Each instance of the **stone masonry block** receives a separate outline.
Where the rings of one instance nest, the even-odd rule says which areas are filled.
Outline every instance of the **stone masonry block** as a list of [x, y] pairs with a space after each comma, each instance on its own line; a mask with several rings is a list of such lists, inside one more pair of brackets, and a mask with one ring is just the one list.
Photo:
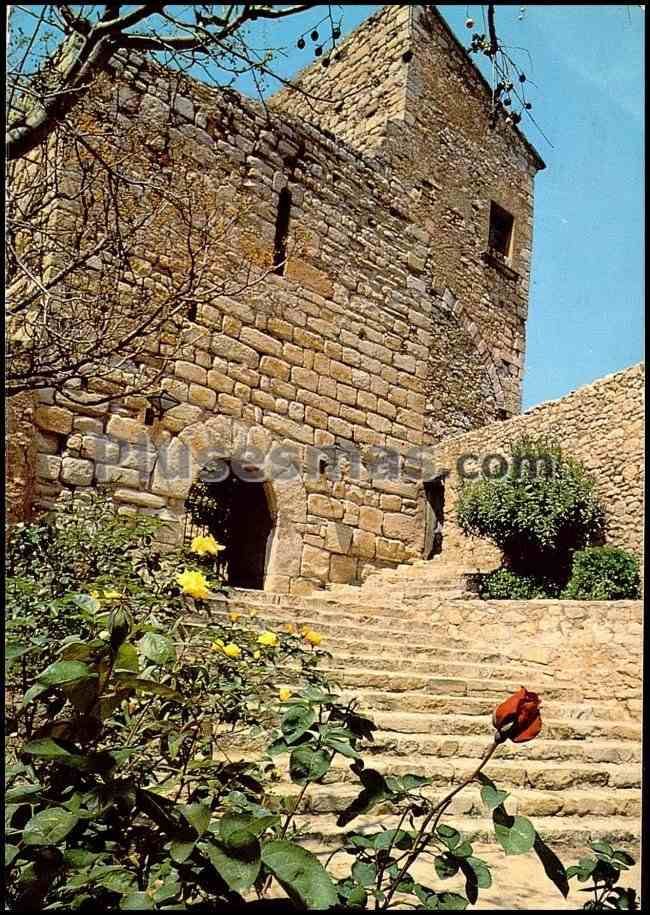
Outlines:
[[69, 411], [60, 407], [52, 406], [39, 406], [35, 411], [34, 417], [36, 425], [45, 430], [66, 434], [72, 432], [73, 420], [73, 414]]
[[66, 457], [62, 459], [61, 472], [61, 480], [66, 483], [74, 485], [85, 486], [89, 486], [93, 477], [94, 464], [90, 461], [70, 457]]

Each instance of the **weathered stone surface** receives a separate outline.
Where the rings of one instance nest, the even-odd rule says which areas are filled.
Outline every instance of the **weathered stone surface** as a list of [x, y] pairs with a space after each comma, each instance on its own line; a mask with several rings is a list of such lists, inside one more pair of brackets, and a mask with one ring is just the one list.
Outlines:
[[107, 423], [106, 432], [111, 438], [136, 444], [140, 444], [144, 445], [148, 441], [149, 435], [148, 429], [142, 422], [126, 417], [118, 415], [111, 415]]
[[61, 480], [66, 483], [74, 485], [87, 486], [92, 482], [94, 469], [94, 465], [91, 461], [68, 457], [63, 457], [61, 464]]
[[[345, 554], [349, 551], [352, 541], [353, 529], [346, 524], [333, 522], [329, 522], [327, 526], [325, 545], [328, 550], [335, 553]], [[348, 579], [338, 579], [342, 581]]]
[[308, 496], [308, 512], [321, 517], [336, 520], [341, 519], [344, 513], [344, 509], [340, 502], [320, 494], [314, 493]]
[[61, 469], [61, 458], [54, 455], [46, 454], [41, 454], [37, 456], [36, 467], [36, 474], [43, 479], [52, 480], [57, 480]]
[[329, 575], [330, 553], [324, 550], [305, 544], [302, 551], [301, 573], [304, 577], [316, 579], [322, 582], [328, 581]]
[[35, 409], [34, 417], [36, 425], [45, 430], [66, 434], [72, 432], [73, 418], [73, 414], [68, 410], [55, 406], [40, 406]]

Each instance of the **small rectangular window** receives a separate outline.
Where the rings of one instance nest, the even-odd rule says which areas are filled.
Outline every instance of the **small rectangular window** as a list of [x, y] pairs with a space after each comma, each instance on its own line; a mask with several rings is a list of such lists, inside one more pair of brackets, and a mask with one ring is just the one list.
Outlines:
[[490, 251], [504, 258], [511, 257], [514, 217], [492, 200], [490, 210], [490, 220], [488, 246]]
[[279, 275], [284, 275], [287, 256], [287, 247], [291, 209], [292, 195], [288, 188], [284, 188], [279, 195], [274, 246], [274, 253], [273, 260], [274, 272]]

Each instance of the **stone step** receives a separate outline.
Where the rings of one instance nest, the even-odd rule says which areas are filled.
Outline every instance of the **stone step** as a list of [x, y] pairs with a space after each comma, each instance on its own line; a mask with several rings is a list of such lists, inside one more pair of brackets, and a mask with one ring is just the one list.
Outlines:
[[[357, 689], [341, 691], [340, 696], [342, 701], [357, 700], [362, 708], [367, 710], [372, 717], [382, 710], [409, 713], [440, 714], [456, 714], [476, 716], [491, 716], [495, 706], [494, 701], [490, 698], [456, 695], [432, 695], [418, 691], [396, 692]], [[578, 703], [548, 701], [544, 699], [543, 709], [545, 715], [563, 719], [593, 721], [621, 721], [620, 703], [597, 701]], [[625, 724], [636, 723], [625, 720]]]
[[[618, 764], [629, 765], [641, 762], [641, 745], [630, 741], [608, 740], [590, 740], [586, 742], [571, 740], [550, 740], [540, 736], [533, 741], [517, 744], [507, 741], [499, 748], [500, 759], [515, 759], [525, 762], [529, 760], [545, 760]], [[374, 733], [374, 742], [365, 745], [362, 752], [368, 760], [377, 753], [387, 754], [395, 756], [424, 757], [434, 756], [438, 759], [452, 757], [456, 759], [463, 758], [480, 759], [491, 737], [489, 731], [485, 736], [433, 735], [404, 735], [379, 730]]]
[[[606, 788], [612, 791], [620, 789], [639, 789], [641, 784], [641, 764], [624, 765], [605, 763], [527, 759], [508, 759], [494, 758], [485, 765], [484, 772], [503, 789], [529, 788], [542, 791], [562, 791], [571, 789]], [[363, 755], [366, 765], [386, 775], [402, 776], [409, 773], [429, 777], [435, 787], [454, 786], [471, 776], [479, 760], [461, 758], [406, 758], [385, 752], [371, 757]], [[358, 783], [358, 777], [350, 768], [351, 762], [340, 755], [336, 755], [328, 772], [323, 779], [324, 783]], [[258, 762], [262, 759], [265, 746], [256, 750], [249, 748], [227, 749], [229, 759]], [[283, 778], [288, 770], [288, 754], [280, 754], [273, 759], [279, 773]]]
[[[278, 630], [290, 623], [300, 627], [307, 626], [317, 629], [324, 637], [323, 648], [328, 649], [328, 639], [336, 639], [340, 645], [342, 632], [349, 636], [348, 647], [362, 646], [365, 642], [390, 646], [394, 649], [396, 645], [404, 644], [404, 651], [410, 655], [412, 651], [430, 651], [436, 644], [435, 623], [408, 620], [408, 628], [386, 627], [384, 619], [365, 613], [359, 616], [354, 613], [343, 614], [319, 610], [307, 614], [275, 608], [272, 613], [261, 610], [252, 617], [249, 605], [233, 603], [213, 610], [210, 616], [217, 622], [224, 622], [230, 609], [246, 614], [251, 620]], [[474, 642], [466, 643], [459, 641], [440, 650], [457, 649], [472, 652], [475, 657], [481, 655], [491, 660], [497, 658], [516, 662], [516, 658], [494, 652], [493, 648]], [[535, 664], [535, 655], [543, 658], [547, 655], [543, 648], [530, 647], [518, 649], [514, 646], [510, 650], [513, 656], [519, 649], [527, 663]], [[578, 668], [573, 668], [567, 675], [567, 685], [574, 689]], [[540, 660], [540, 670], [547, 666]], [[205, 622], [206, 616], [200, 616], [201, 621]]]
[[[564, 846], [588, 846], [591, 841], [598, 839], [608, 841], [618, 847], [638, 848], [640, 837], [640, 821], [635, 818], [586, 816], [577, 818], [548, 816], [535, 818], [534, 825], [540, 835], [551, 847]], [[310, 836], [306, 846], [315, 852], [323, 849], [331, 849], [340, 844], [346, 834], [353, 832], [372, 833], [384, 828], [396, 828], [399, 820], [395, 815], [377, 816], [368, 815], [358, 817], [344, 828], [337, 827], [333, 818], [327, 815], [298, 815], [294, 819], [296, 826]], [[462, 816], [444, 817], [443, 822], [460, 831], [465, 838], [473, 843], [482, 842], [491, 845], [495, 843], [494, 830], [491, 820], [487, 817], [483, 819]]]
[[[339, 687], [357, 687], [367, 689], [385, 689], [391, 692], [415, 691], [420, 690], [441, 695], [478, 696], [497, 704], [521, 686], [520, 679], [514, 678], [509, 681], [502, 679], [478, 679], [446, 677], [415, 673], [397, 673], [387, 670], [365, 668], [361, 669], [346, 669], [333, 666], [329, 661], [320, 666], [320, 670], [330, 678], [333, 684]], [[553, 700], [563, 701], [566, 697], [574, 703], [582, 698], [578, 688], [569, 683], [564, 686], [551, 686], [530, 681], [525, 684], [529, 689], [543, 691], [542, 699], [546, 701]]]
[[[484, 736], [492, 732], [491, 714], [483, 716], [476, 715], [426, 714], [415, 712], [366, 710], [382, 731], [409, 734], [449, 734], [461, 736]], [[591, 720], [584, 721], [554, 719], [544, 715], [542, 735], [546, 739], [585, 741], [591, 741], [599, 739], [640, 742], [642, 734], [641, 724]]]
[[[510, 814], [532, 817], [558, 816], [567, 817], [601, 816], [641, 818], [641, 799], [637, 789], [593, 789], [553, 792], [528, 789], [515, 790], [505, 801], [505, 807]], [[299, 814], [312, 814], [339, 813], [357, 797], [362, 785], [344, 784], [311, 785], [300, 800]], [[489, 818], [489, 813], [482, 800], [479, 786], [470, 785], [453, 798], [448, 809], [450, 815]], [[275, 785], [267, 798], [272, 797], [271, 806], [278, 810], [288, 812], [294, 809], [301, 793], [301, 787], [290, 783]], [[423, 796], [435, 803], [440, 802], [445, 796], [445, 790], [426, 787], [422, 791]], [[383, 802], [373, 809], [373, 815], [396, 813], [396, 809], [390, 802]]]
[[[400, 630], [380, 626], [373, 617], [365, 624], [365, 617], [347, 613], [343, 616], [323, 611], [315, 611], [298, 615], [294, 611], [280, 612], [275, 609], [264, 609], [252, 616], [248, 605], [234, 602], [212, 612], [210, 618], [217, 622], [228, 622], [228, 612], [240, 612], [243, 618], [286, 632], [287, 624], [317, 628], [325, 637], [323, 644], [327, 650], [341, 649], [353, 650], [359, 657], [384, 652], [390, 648], [397, 663], [402, 663], [406, 653], [410, 659], [415, 655], [431, 655], [435, 641], [435, 624], [427, 623], [421, 627], [429, 636], [423, 643], [404, 644], [403, 652], [394, 651], [401, 642], [395, 637], [407, 634], [412, 637], [414, 629]], [[435, 645], [435, 658], [452, 660], [463, 659], [499, 664], [522, 663], [522, 658], [518, 654], [516, 645], [506, 651], [502, 648], [460, 641], [446, 642], [444, 646]], [[544, 669], [547, 653], [541, 648], [530, 648], [526, 662]], [[206, 617], [196, 617], [205, 623]]]
[[[484, 677], [490, 680], [502, 679], [509, 684], [526, 682], [529, 688], [543, 693], [545, 684], [551, 685], [557, 684], [558, 679], [552, 670], [531, 668], [511, 661], [510, 664], [490, 664], [483, 662], [473, 663], [467, 660], [440, 660], [435, 652], [431, 652], [429, 656], [422, 658], [408, 658], [408, 668], [410, 673], [417, 673], [474, 679]], [[337, 650], [328, 664], [333, 668], [343, 668], [349, 670], [385, 667], [397, 671], [404, 663], [404, 656], [394, 652], [384, 651], [376, 655], [358, 654], [352, 650]], [[572, 686], [571, 681], [567, 681], [567, 686]], [[537, 686], [532, 686], [533, 681]]]

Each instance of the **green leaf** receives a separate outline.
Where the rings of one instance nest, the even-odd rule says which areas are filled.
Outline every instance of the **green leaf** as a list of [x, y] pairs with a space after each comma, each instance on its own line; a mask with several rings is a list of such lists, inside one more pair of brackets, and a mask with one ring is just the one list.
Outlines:
[[80, 661], [59, 661], [50, 665], [42, 672], [38, 675], [37, 680], [40, 684], [47, 687], [60, 685], [86, 679], [96, 678], [97, 674], [91, 671], [86, 664]]
[[281, 721], [281, 729], [287, 743], [290, 744], [294, 743], [313, 725], [316, 720], [315, 713], [310, 707], [296, 704], [290, 707], [285, 713]]
[[85, 642], [75, 641], [65, 646], [61, 652], [61, 656], [63, 660], [82, 660], [90, 657], [93, 652], [93, 647], [89, 644]]
[[635, 859], [629, 854], [623, 850], [615, 850], [612, 856], [612, 860], [619, 866], [625, 869], [635, 864]]
[[414, 789], [429, 785], [433, 783], [433, 779], [426, 777], [413, 774], [406, 774], [401, 779], [403, 787], [407, 791], [411, 791]]
[[182, 864], [189, 858], [195, 848], [196, 842], [179, 839], [180, 840], [173, 840], [170, 844], [170, 857], [177, 863]]
[[163, 698], [169, 698], [180, 702], [184, 702], [183, 696], [175, 690], [165, 685], [152, 680], [137, 677], [130, 673], [118, 671], [114, 675], [120, 686], [133, 688], [137, 691], [157, 695]]
[[8, 642], [5, 646], [5, 673], [9, 672], [16, 660], [33, 650], [33, 646], [27, 646], [21, 643], [13, 642]]
[[145, 892], [136, 892], [123, 896], [119, 906], [120, 910], [153, 910], [155, 907], [153, 899]]
[[78, 822], [78, 817], [74, 814], [61, 807], [56, 807], [41, 811], [33, 816], [26, 824], [23, 835], [24, 845], [55, 845], [67, 836]]
[[158, 633], [152, 632], [147, 632], [138, 643], [140, 650], [144, 656], [155, 664], [162, 666], [175, 659], [176, 655], [176, 651], [173, 643], [166, 637]]
[[[105, 873], [95, 880], [98, 885], [117, 893], [126, 894], [130, 894], [136, 881], [135, 875], [126, 869], [119, 867], [109, 867]], [[94, 870], [92, 876], [96, 873]]]
[[491, 784], [485, 785], [481, 788], [481, 797], [488, 810], [492, 810], [501, 805], [509, 795], [509, 793], [505, 791], [497, 789], [495, 785]]
[[259, 843], [256, 839], [252, 844], [237, 849], [236, 852], [215, 841], [207, 842], [204, 849], [213, 867], [232, 891], [242, 893], [249, 889], [258, 877], [261, 868], [260, 849]]
[[130, 642], [123, 642], [120, 646], [117, 653], [114, 666], [114, 670], [125, 670], [135, 672], [139, 671], [139, 662], [138, 653], [135, 647]]
[[23, 785], [8, 789], [5, 793], [5, 804], [13, 804], [25, 801], [29, 801], [39, 794], [43, 790], [41, 785]]
[[5, 842], [5, 867], [9, 867], [13, 862], [19, 853], [20, 849], [16, 846]]
[[365, 887], [369, 887], [374, 885], [377, 877], [377, 868], [375, 864], [368, 862], [356, 861], [353, 865], [351, 871], [352, 877], [361, 885]]
[[411, 847], [412, 843], [412, 838], [409, 833], [403, 830], [392, 829], [388, 829], [379, 833], [374, 837], [373, 846], [376, 850], [386, 849], [392, 847], [400, 850], [404, 850]]
[[372, 769], [364, 769], [359, 772], [359, 778], [364, 787], [358, 796], [339, 816], [337, 820], [337, 826], [344, 826], [356, 817], [367, 812], [383, 800], [392, 796], [392, 792], [382, 774]]
[[265, 866], [272, 874], [295, 903], [306, 909], [327, 909], [337, 905], [337, 894], [333, 881], [318, 858], [306, 849], [283, 839], [267, 842], [262, 849], [262, 860]]
[[485, 862], [480, 859], [471, 856], [464, 859], [458, 859], [459, 866], [465, 878], [465, 891], [469, 901], [473, 906], [477, 901], [479, 893], [479, 888], [487, 888], [491, 886], [492, 880], [490, 872]]
[[502, 847], [507, 855], [525, 854], [533, 848], [535, 842], [536, 832], [534, 827], [530, 820], [521, 816], [510, 816], [503, 807], [499, 806], [493, 810], [493, 819], [496, 839]]
[[245, 847], [252, 844], [257, 837], [254, 826], [254, 817], [233, 813], [228, 813], [223, 816], [219, 822], [219, 835], [223, 843], [227, 848], [234, 849]]
[[21, 704], [21, 708], [24, 708], [40, 695], [48, 691], [49, 687], [35, 682], [24, 694]]
[[42, 738], [30, 742], [24, 746], [22, 752], [36, 757], [55, 760], [74, 767], [83, 768], [87, 767], [88, 763], [87, 758], [75, 753], [71, 752], [61, 745], [55, 740], [51, 738]]
[[454, 850], [461, 840], [461, 834], [455, 829], [445, 824], [440, 824], [436, 831], [437, 835], [445, 846], [452, 851]]
[[590, 843], [591, 847], [597, 854], [601, 854], [605, 856], [608, 860], [612, 857], [614, 851], [612, 847], [608, 842], [601, 840], [595, 840]]
[[270, 743], [268, 746], [266, 751], [269, 756], [273, 757], [285, 753], [289, 751], [289, 747], [284, 737], [279, 737]]
[[198, 836], [201, 836], [207, 829], [209, 825], [211, 817], [211, 810], [209, 806], [199, 803], [194, 803], [180, 808], [180, 812], [195, 830]]
[[322, 749], [314, 750], [307, 746], [295, 748], [291, 753], [289, 767], [291, 780], [296, 783], [302, 785], [319, 780], [327, 773], [331, 765], [330, 755]]
[[360, 754], [353, 748], [349, 741], [330, 736], [329, 736], [324, 740], [324, 744], [338, 753], [346, 757], [358, 759], [361, 758]]
[[458, 860], [456, 859], [448, 853], [443, 853], [445, 854], [436, 856], [434, 863], [436, 873], [440, 879], [447, 879], [455, 876], [458, 872], [460, 866]]

